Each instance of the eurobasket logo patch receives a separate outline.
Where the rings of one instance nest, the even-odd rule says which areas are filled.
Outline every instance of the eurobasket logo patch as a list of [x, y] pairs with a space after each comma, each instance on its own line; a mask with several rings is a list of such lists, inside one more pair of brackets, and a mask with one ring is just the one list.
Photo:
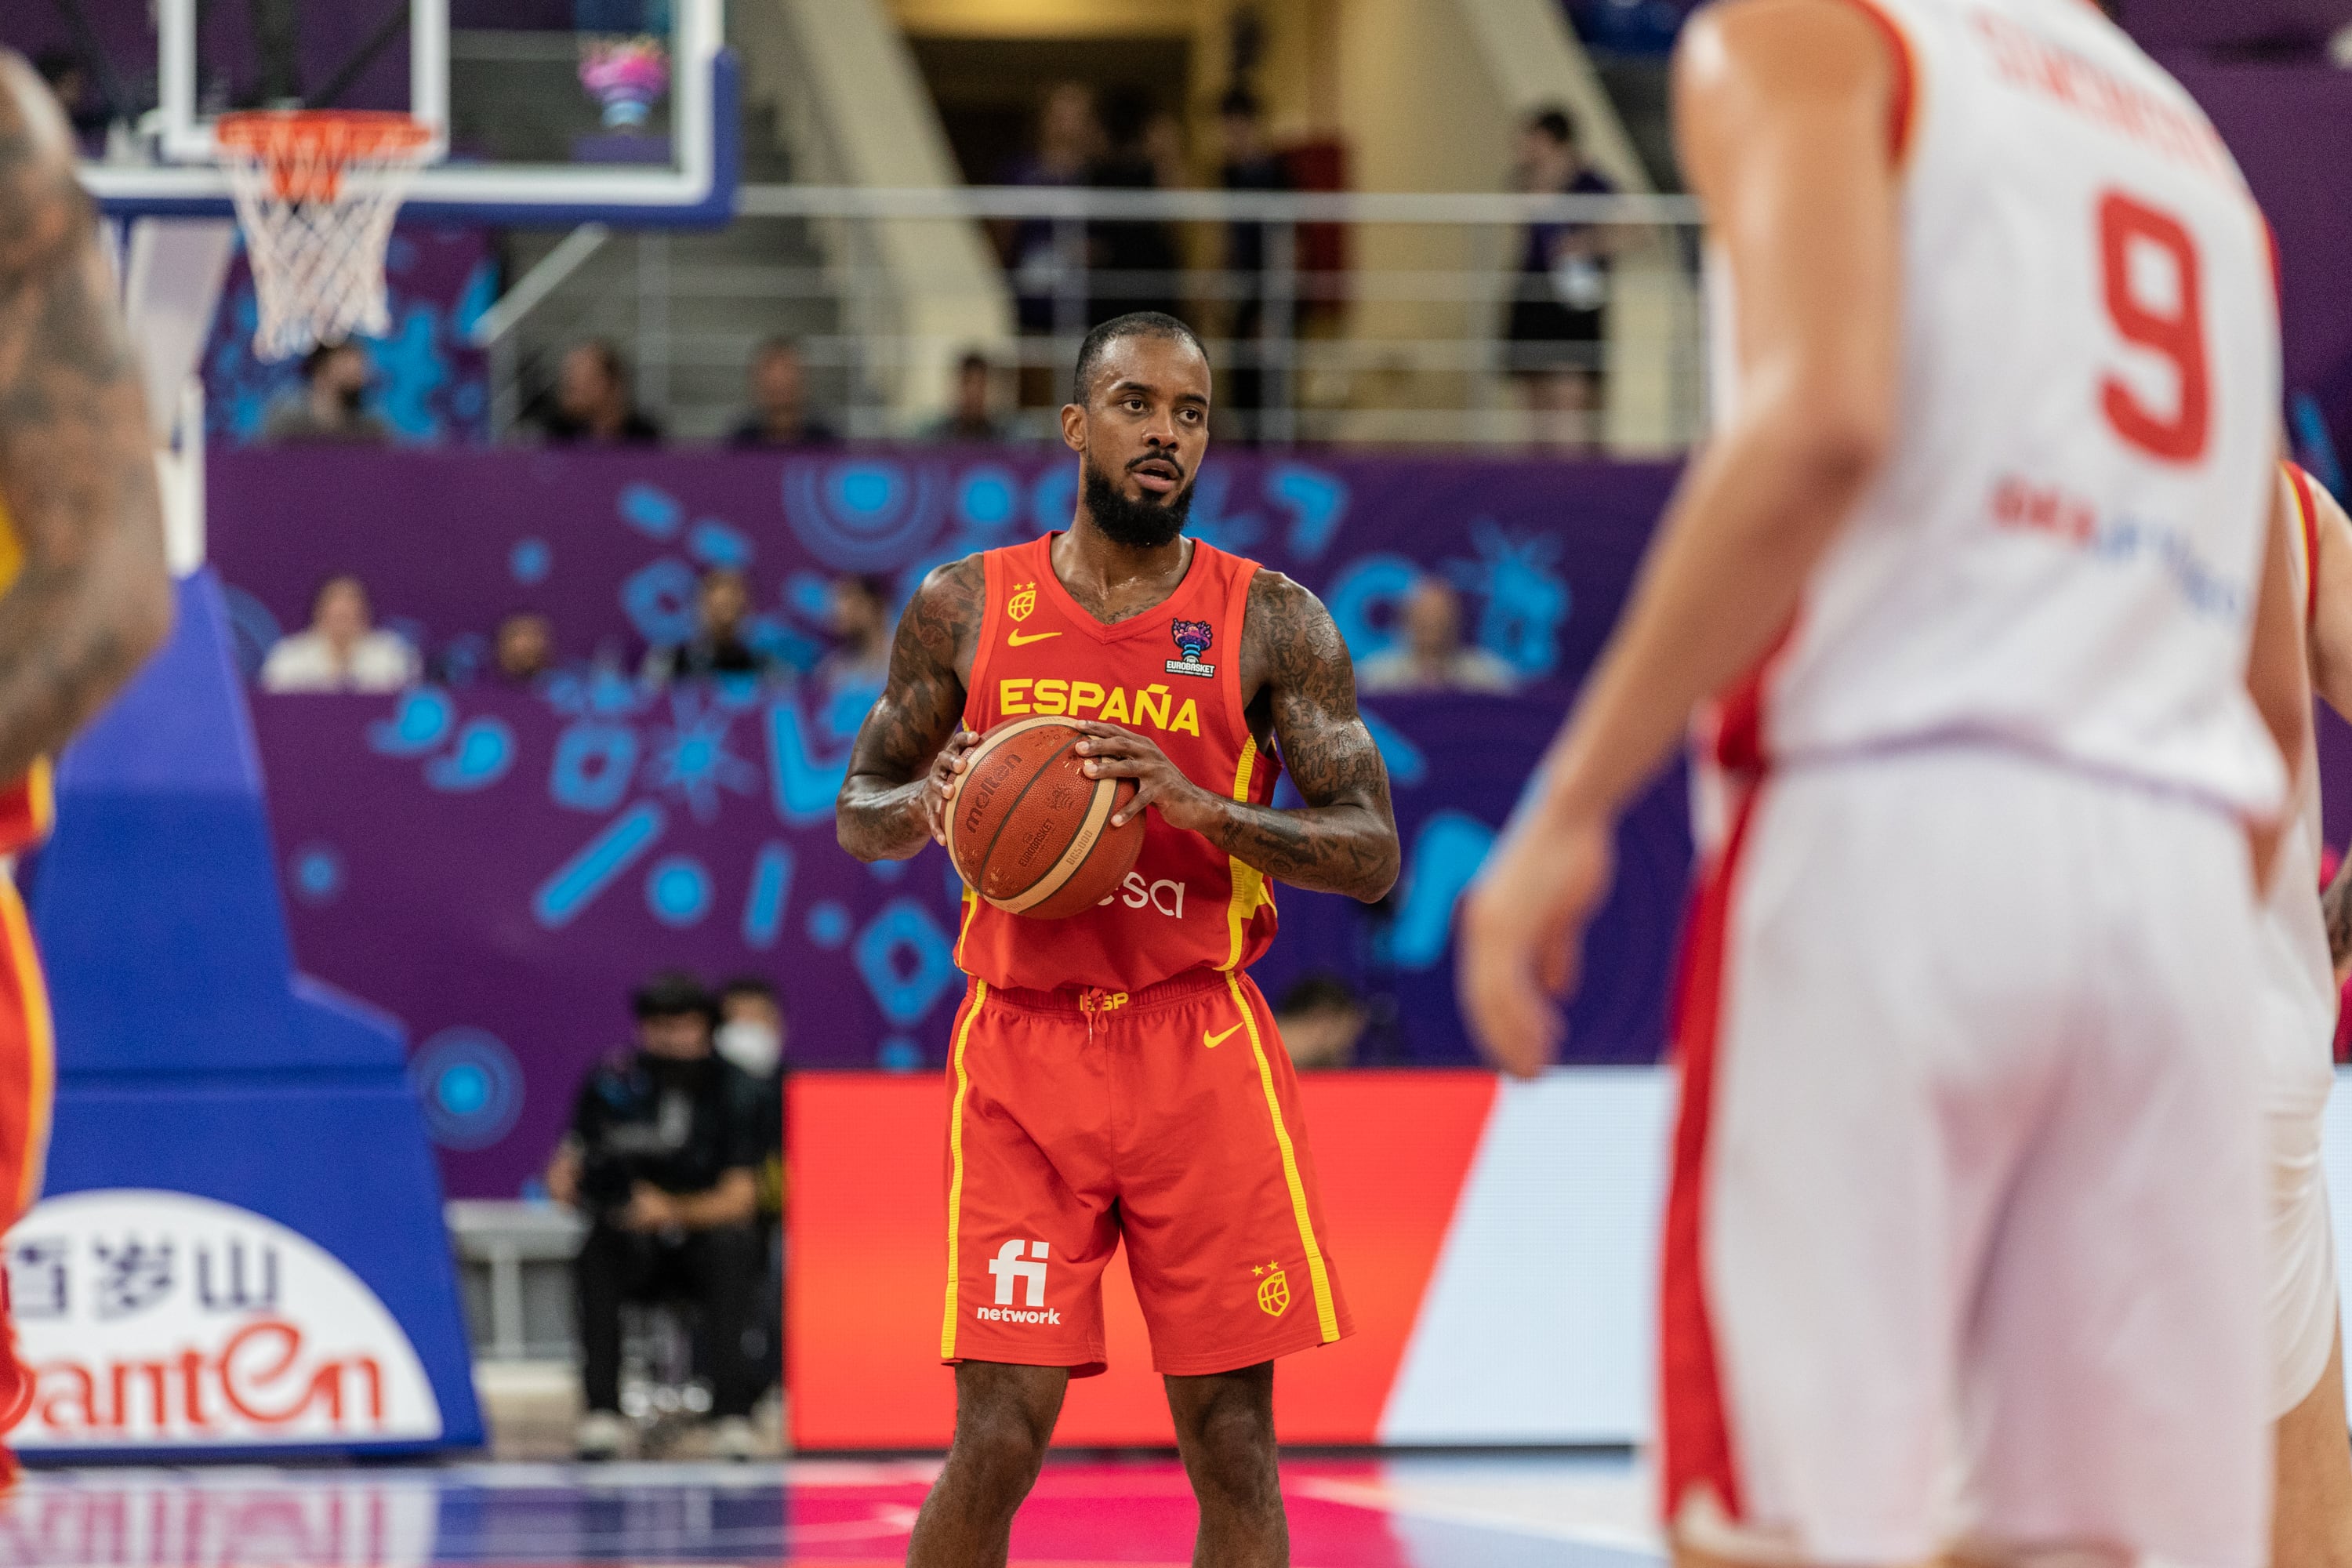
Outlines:
[[1033, 582], [1017, 585], [1006, 604], [1006, 613], [1016, 623], [1025, 620], [1035, 609], [1037, 595], [1037, 584]]
[[1213, 640], [1213, 628], [1208, 622], [1177, 619], [1171, 622], [1171, 635], [1182, 656], [1181, 659], [1167, 661], [1164, 668], [1168, 673], [1208, 678], [1215, 675], [1215, 665], [1201, 662], [1201, 656], [1210, 648]]
[[1271, 1264], [1253, 1269], [1259, 1281], [1256, 1289], [1257, 1304], [1270, 1316], [1280, 1317], [1287, 1310], [1291, 1299], [1286, 1275], [1278, 1264]]

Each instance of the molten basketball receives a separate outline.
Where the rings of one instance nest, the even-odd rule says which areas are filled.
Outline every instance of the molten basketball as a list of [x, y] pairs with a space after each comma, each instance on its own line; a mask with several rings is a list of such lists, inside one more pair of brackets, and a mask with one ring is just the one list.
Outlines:
[[1063, 919], [1097, 904], [1112, 893], [1136, 863], [1145, 831], [1141, 816], [1115, 829], [1109, 817], [1137, 792], [1133, 780], [1087, 778], [1076, 747], [1086, 732], [1074, 724], [1053, 718], [1026, 718], [997, 725], [972, 750], [948, 822], [949, 850], [963, 880], [990, 903], [1005, 911], [1043, 919]]

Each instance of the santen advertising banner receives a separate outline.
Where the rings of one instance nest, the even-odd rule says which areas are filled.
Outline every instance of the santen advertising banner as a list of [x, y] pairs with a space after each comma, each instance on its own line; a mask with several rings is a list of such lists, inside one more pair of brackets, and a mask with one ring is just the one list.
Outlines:
[[385, 1305], [334, 1256], [290, 1228], [231, 1205], [173, 1191], [120, 1189], [79, 1192], [41, 1202], [6, 1236], [6, 1263], [21, 1354], [37, 1376], [32, 1409], [9, 1441], [25, 1453], [157, 1445], [226, 1448], [432, 1439], [443, 1435], [442, 1413], [415, 1349]]

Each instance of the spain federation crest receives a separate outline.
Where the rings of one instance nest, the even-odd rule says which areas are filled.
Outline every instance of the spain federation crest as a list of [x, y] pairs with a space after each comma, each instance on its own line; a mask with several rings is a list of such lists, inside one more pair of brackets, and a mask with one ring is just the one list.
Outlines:
[[1257, 1304], [1270, 1316], [1280, 1317], [1287, 1310], [1291, 1299], [1286, 1272], [1276, 1264], [1256, 1270], [1260, 1279], [1256, 1289]]
[[1167, 661], [1164, 668], [1168, 673], [1209, 678], [1215, 675], [1215, 665], [1202, 662], [1202, 657], [1212, 646], [1213, 639], [1213, 627], [1204, 620], [1192, 621], [1177, 618], [1171, 622], [1171, 635], [1182, 656], [1181, 659]]
[[1037, 597], [1036, 584], [1033, 582], [1017, 585], [1006, 604], [1006, 614], [1016, 623], [1025, 620], [1034, 610]]

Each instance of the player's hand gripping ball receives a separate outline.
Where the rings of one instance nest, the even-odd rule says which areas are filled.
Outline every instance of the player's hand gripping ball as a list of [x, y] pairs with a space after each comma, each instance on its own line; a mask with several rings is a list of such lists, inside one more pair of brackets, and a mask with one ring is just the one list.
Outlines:
[[960, 732], [935, 766], [925, 797], [935, 828], [964, 881], [995, 908], [1034, 918], [1059, 920], [1096, 906], [1113, 893], [1135, 865], [1145, 833], [1140, 812], [1116, 826], [1112, 820], [1138, 793], [1133, 779], [1087, 777], [1076, 746], [1087, 732], [1077, 724], [1052, 718], [1026, 718], [1002, 723], [976, 741]]

